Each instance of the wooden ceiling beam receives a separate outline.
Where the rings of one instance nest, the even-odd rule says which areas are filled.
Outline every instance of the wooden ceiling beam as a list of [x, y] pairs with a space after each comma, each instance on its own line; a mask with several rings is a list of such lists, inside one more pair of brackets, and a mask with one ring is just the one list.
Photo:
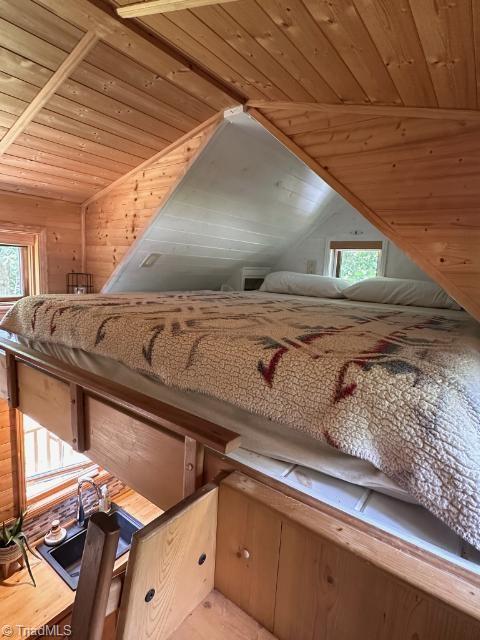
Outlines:
[[7, 150], [23, 132], [47, 103], [57, 90], [83, 60], [92, 48], [97, 44], [99, 37], [95, 31], [88, 31], [81, 39], [39, 92], [22, 113], [0, 141], [0, 155], [4, 154]]
[[215, 111], [228, 108], [237, 103], [244, 103], [247, 99], [232, 87], [189, 59], [169, 43], [157, 36], [153, 36], [139, 25], [133, 22], [127, 23], [119, 18], [113, 8], [108, 6], [100, 0], [71, 0], [67, 2], [58, 2], [58, 0], [36, 0], [39, 4], [61, 18], [84, 30], [92, 30], [101, 31], [102, 41], [134, 60], [144, 67], [162, 76], [173, 84], [207, 104]]
[[450, 120], [480, 121], [480, 110], [472, 110], [445, 108], [434, 108], [380, 105], [374, 104], [335, 104], [298, 102], [292, 101], [288, 102], [251, 100], [247, 102], [246, 107], [263, 111], [273, 110], [277, 111], [286, 110], [290, 111], [295, 110], [313, 112], [323, 112], [332, 115], [348, 114], [378, 117], [411, 118], [418, 118]]
[[123, 18], [131, 18], [170, 12], [186, 9], [191, 9], [216, 4], [222, 4], [228, 2], [237, 1], [235, 0], [148, 0], [144, 2], [139, 2], [129, 5], [117, 8], [118, 15]]

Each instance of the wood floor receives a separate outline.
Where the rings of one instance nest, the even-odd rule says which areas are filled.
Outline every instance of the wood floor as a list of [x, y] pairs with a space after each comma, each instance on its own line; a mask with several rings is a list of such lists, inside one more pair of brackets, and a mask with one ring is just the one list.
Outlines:
[[274, 636], [247, 614], [217, 591], [213, 590], [194, 611], [190, 614], [179, 628], [170, 636], [169, 640], [224, 640], [228, 638], [228, 640], [276, 640]]

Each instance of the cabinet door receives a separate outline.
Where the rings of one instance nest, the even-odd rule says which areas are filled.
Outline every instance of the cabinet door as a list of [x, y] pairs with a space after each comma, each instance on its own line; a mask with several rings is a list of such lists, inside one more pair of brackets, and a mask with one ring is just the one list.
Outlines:
[[467, 596], [474, 603], [478, 602], [477, 582], [474, 575], [469, 583], [435, 564], [427, 564], [428, 557], [411, 556], [375, 534], [374, 527], [368, 529], [353, 518], [341, 519], [328, 507], [315, 509], [298, 500], [235, 471], [220, 483], [215, 587], [224, 595], [248, 613], [281, 640], [402, 640], [415, 638], [419, 640], [479, 640], [480, 624], [477, 607], [474, 617], [470, 617], [404, 580], [402, 576], [414, 565], [423, 586], [428, 586], [427, 580], [436, 575], [435, 587], [440, 593], [448, 579], [448, 597], [465, 606]]
[[214, 585], [218, 489], [216, 485], [207, 485], [165, 513], [135, 534], [132, 542], [120, 609], [117, 640], [145, 640], [149, 639], [166, 640], [188, 615], [211, 591]]
[[279, 514], [232, 487], [227, 482], [220, 483], [219, 494], [215, 587], [267, 629], [272, 632], [274, 625], [275, 597], [279, 560], [281, 533], [281, 518]]

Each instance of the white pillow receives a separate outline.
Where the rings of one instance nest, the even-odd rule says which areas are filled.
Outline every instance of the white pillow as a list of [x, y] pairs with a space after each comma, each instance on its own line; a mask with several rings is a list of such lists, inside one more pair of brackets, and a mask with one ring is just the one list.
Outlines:
[[433, 308], [462, 309], [442, 288], [432, 282], [381, 277], [376, 277], [363, 280], [343, 290], [344, 296], [351, 300], [381, 303], [386, 304], [429, 307]]
[[284, 271], [268, 273], [259, 291], [316, 297], [331, 298], [344, 298], [342, 291], [350, 285], [346, 280], [333, 277]]

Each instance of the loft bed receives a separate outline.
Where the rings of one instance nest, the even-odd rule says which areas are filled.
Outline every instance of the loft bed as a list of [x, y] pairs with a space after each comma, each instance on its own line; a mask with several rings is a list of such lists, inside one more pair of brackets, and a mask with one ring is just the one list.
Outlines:
[[[160, 507], [168, 509], [223, 472], [236, 470], [316, 509], [325, 535], [359, 556], [475, 618], [480, 618], [478, 599], [480, 583], [477, 556], [470, 546], [459, 543], [457, 553], [444, 553], [419, 535], [410, 535], [399, 528], [386, 526], [383, 518], [362, 517], [363, 509], [371, 495], [389, 495], [405, 501], [405, 490], [369, 465], [349, 456], [336, 454], [336, 463], [310, 438], [310, 451], [298, 440], [279, 437], [256, 442], [252, 435], [258, 425], [243, 412], [233, 414], [219, 408], [224, 404], [197, 393], [173, 390], [142, 373], [129, 371], [123, 364], [79, 348], [82, 344], [80, 315], [91, 314], [92, 301], [102, 313], [110, 303], [117, 305], [116, 313], [104, 316], [94, 332], [103, 339], [109, 320], [122, 322], [125, 300], [134, 306], [149, 304], [146, 297], [88, 296], [66, 300], [64, 296], [38, 296], [17, 305], [18, 332], [0, 336], [0, 395], [8, 398], [11, 407], [20, 409], [113, 473]], [[299, 318], [306, 305], [309, 313], [320, 304], [332, 317], [343, 314], [363, 324], [389, 322], [399, 313], [409, 317], [409, 326], [439, 334], [443, 320], [450, 331], [459, 324], [472, 330], [471, 340], [476, 330], [463, 312], [355, 304], [344, 301], [269, 294], [217, 294], [202, 292], [194, 295], [196, 305], [209, 308], [208, 303], [218, 304], [220, 299], [233, 300], [235, 322], [249, 317], [258, 327], [261, 314], [251, 314], [253, 307], [261, 301], [276, 315], [286, 307]], [[274, 457], [283, 459], [288, 468], [307, 469], [301, 463], [312, 458], [312, 447], [320, 465], [315, 471], [303, 471], [304, 484], [330, 476], [335, 465], [340, 468], [334, 489], [338, 495], [354, 487], [354, 473], [367, 492], [353, 507], [327, 493], [317, 481], [317, 491], [305, 491], [284, 472], [272, 471]], [[35, 337], [26, 326], [43, 326], [70, 326], [74, 347]], [[190, 314], [187, 320], [193, 321], [192, 295], [168, 294], [164, 297], [177, 309], [180, 299]], [[289, 461], [285, 453], [289, 444], [301, 456]], [[385, 350], [376, 350], [374, 357], [382, 362]], [[373, 368], [362, 360], [361, 365], [360, 370], [368, 372]], [[382, 370], [392, 374], [392, 358]], [[389, 332], [399, 342], [398, 326]], [[155, 325], [159, 331], [158, 310], [154, 309]], [[335, 333], [330, 322], [327, 340]], [[270, 428], [276, 429], [279, 424], [270, 418]], [[351, 389], [352, 381], [347, 379], [343, 389]], [[441, 525], [431, 515], [430, 526]], [[268, 370], [259, 368], [259, 375], [269, 375]], [[248, 314], [238, 314], [239, 303]], [[300, 323], [303, 335], [307, 335], [305, 324]], [[405, 563], [399, 567], [399, 553]], [[179, 333], [178, 327], [173, 324], [173, 333]], [[412, 505], [412, 513], [422, 508]], [[433, 327], [426, 327], [433, 317]]]

